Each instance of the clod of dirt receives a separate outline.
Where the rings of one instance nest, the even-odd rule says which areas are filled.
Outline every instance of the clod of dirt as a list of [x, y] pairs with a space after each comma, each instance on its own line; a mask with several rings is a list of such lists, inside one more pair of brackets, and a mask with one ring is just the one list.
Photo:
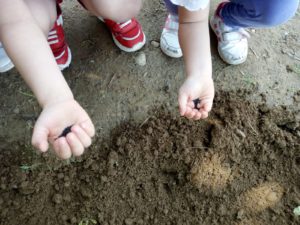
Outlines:
[[117, 172], [116, 170], [118, 166], [118, 153], [114, 151], [112, 151], [109, 153], [107, 165], [108, 167], [108, 175], [111, 176], [115, 176]]
[[63, 200], [63, 199], [62, 195], [57, 193], [56, 195], [55, 193], [52, 199], [52, 201], [56, 204], [61, 204]]
[[214, 155], [210, 158], [204, 158], [203, 160], [197, 161], [195, 163], [191, 171], [191, 181], [197, 188], [201, 189], [205, 187], [214, 191], [220, 190], [226, 187], [227, 184], [230, 179], [231, 175], [231, 168], [225, 165], [221, 162], [221, 158], [217, 155]]
[[242, 209], [238, 211], [237, 215], [237, 219], [243, 219], [245, 215], [245, 211]]
[[124, 219], [126, 220], [124, 221], [126, 225], [133, 225], [134, 224], [134, 220], [130, 218], [126, 218], [128, 219]]
[[282, 187], [277, 183], [273, 182], [268, 182], [270, 183], [265, 183], [257, 187], [255, 187], [247, 191], [243, 194], [241, 196], [239, 200], [241, 207], [245, 209], [245, 211], [249, 213], [253, 213], [260, 212], [270, 207], [272, 207], [276, 205], [281, 199], [284, 191]]
[[246, 218], [241, 221], [234, 224], [236, 225], [265, 225], [263, 222], [257, 219], [250, 218]]
[[140, 54], [139, 52], [135, 59], [136, 64], [140, 66], [145, 66], [146, 64], [146, 56], [144, 52], [140, 52]]
[[91, 198], [92, 196], [92, 191], [88, 188], [84, 186], [82, 186], [81, 188], [80, 186], [80, 191], [82, 196], [86, 198]]

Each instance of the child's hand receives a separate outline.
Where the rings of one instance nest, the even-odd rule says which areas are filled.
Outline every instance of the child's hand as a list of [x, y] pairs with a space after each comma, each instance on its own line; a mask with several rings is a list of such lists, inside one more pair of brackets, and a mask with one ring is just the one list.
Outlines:
[[[212, 78], [208, 77], [202, 77], [195, 75], [190, 75], [185, 81], [181, 87], [179, 91], [179, 96], [178, 98], [180, 114], [188, 118], [196, 120], [207, 118], [208, 114], [212, 107], [214, 96], [214, 84]], [[201, 101], [198, 106], [199, 110], [195, 108], [193, 100], [197, 99], [198, 97]]]
[[[67, 159], [71, 157], [71, 155], [78, 156], [84, 153], [84, 148], [90, 146], [91, 142], [91, 137], [93, 137], [95, 133], [94, 125], [89, 117], [82, 107], [73, 99], [69, 99], [58, 103], [54, 103], [45, 106], [36, 123], [33, 132], [32, 140], [32, 144], [42, 152], [47, 152], [49, 145], [48, 141], [53, 145], [54, 150], [59, 157], [63, 159]], [[64, 137], [59, 137], [62, 133], [65, 128], [70, 127], [68, 126], [72, 126], [71, 131]]]

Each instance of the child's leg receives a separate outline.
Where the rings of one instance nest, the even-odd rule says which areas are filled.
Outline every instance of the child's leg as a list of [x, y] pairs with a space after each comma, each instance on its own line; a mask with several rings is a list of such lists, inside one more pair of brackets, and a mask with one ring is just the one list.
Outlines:
[[49, 32], [52, 28], [54, 23], [55, 22], [57, 17], [56, 2], [55, 0], [46, 0], [48, 1], [40, 0], [24, 0], [27, 5], [40, 28], [42, 30], [46, 37], [47, 37]]
[[128, 52], [133, 52], [138, 50], [144, 46], [146, 39], [141, 27], [137, 20], [134, 18], [138, 13], [141, 7], [141, 0], [83, 0], [79, 0], [84, 6], [87, 9], [104, 22], [110, 30], [112, 34], [113, 39], [116, 45], [122, 50]]
[[141, 0], [87, 0], [80, 0], [89, 11], [92, 12], [95, 16], [104, 18], [112, 20], [118, 22], [124, 22], [136, 16], [139, 12], [142, 4], [141, 5]]
[[266, 1], [258, 0], [231, 0], [230, 3], [224, 5], [221, 12], [221, 16], [223, 19], [225, 24], [229, 26], [250, 27], [256, 28], [261, 27], [269, 27], [281, 24], [292, 18], [297, 10], [299, 4], [299, 0], [264, 0]]

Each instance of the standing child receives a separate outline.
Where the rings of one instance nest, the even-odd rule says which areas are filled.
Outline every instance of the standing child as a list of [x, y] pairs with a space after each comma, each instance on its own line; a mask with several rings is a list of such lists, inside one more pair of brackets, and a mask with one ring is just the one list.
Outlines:
[[[71, 63], [71, 52], [65, 40], [64, 33], [62, 26], [63, 21], [59, 4], [62, 0], [10, 0], [0, 2], [0, 72], [5, 72], [16, 66], [23, 78], [36, 96], [39, 103], [43, 109], [34, 127], [32, 139], [32, 144], [42, 152], [47, 151], [50, 142], [53, 146], [54, 150], [58, 156], [64, 159], [71, 157], [71, 155], [78, 156], [82, 154], [85, 148], [91, 144], [91, 139], [95, 133], [94, 126], [86, 112], [76, 101], [61, 72], [64, 69]], [[114, 41], [118, 47], [125, 51], [130, 52], [140, 49], [145, 43], [145, 37], [140, 25], [133, 17], [139, 11], [141, 4], [140, 0], [82, 0], [81, 3], [96, 16], [100, 18], [109, 28], [112, 34]]]
[[[179, 91], [179, 105], [181, 115], [197, 120], [201, 118], [206, 118], [212, 106], [214, 95], [214, 87], [212, 77], [211, 60], [210, 45], [208, 24], [209, 6], [209, 0], [164, 0], [169, 12], [161, 37], [161, 48], [164, 53], [171, 57], [180, 58], [183, 54], [186, 68], [187, 78]], [[285, 22], [295, 14], [299, 4], [299, 0], [232, 0], [230, 1], [222, 2], [217, 8], [210, 21], [211, 27], [218, 39], [218, 50], [222, 59], [229, 64], [236, 65], [245, 62], [248, 52], [248, 39], [249, 35], [244, 28], [263, 28], [275, 26]], [[199, 110], [195, 109], [193, 100], [198, 98], [202, 101], [198, 104]]]

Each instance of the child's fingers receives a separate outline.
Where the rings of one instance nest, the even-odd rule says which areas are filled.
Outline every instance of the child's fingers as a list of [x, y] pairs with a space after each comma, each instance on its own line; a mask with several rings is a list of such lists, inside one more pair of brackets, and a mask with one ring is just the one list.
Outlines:
[[58, 157], [63, 158], [61, 159], [66, 159], [70, 158], [72, 154], [69, 144], [67, 142], [65, 137], [60, 137], [62, 138], [58, 138], [53, 144], [54, 149]]
[[91, 138], [80, 126], [76, 125], [74, 125], [71, 129], [72, 131], [77, 137], [85, 148], [89, 147], [91, 144]]
[[196, 120], [198, 120], [202, 118], [202, 113], [198, 111], [195, 115], [193, 119]]
[[95, 128], [91, 120], [87, 120], [87, 121], [81, 123], [80, 125], [83, 130], [91, 137], [93, 137], [95, 134]]
[[196, 108], [195, 107], [195, 105], [193, 101], [188, 101], [187, 106], [191, 108], [192, 109]]
[[84, 147], [80, 141], [75, 134], [71, 132], [72, 133], [69, 133], [66, 137], [66, 139], [69, 145], [73, 155], [75, 156], [79, 156], [83, 154], [84, 150]]
[[213, 102], [212, 100], [207, 100], [200, 103], [200, 108], [202, 108], [205, 110], [203, 111], [210, 112], [212, 108]]
[[179, 107], [180, 115], [183, 116], [186, 114], [187, 106], [188, 99], [188, 95], [184, 94], [181, 94], [180, 92], [178, 99]]
[[38, 149], [42, 152], [46, 152], [47, 151], [49, 147], [48, 140], [49, 130], [45, 128], [41, 127], [37, 125], [34, 128], [32, 138], [32, 145]]
[[208, 112], [206, 111], [202, 111], [201, 114], [201, 118], [204, 119], [208, 117]]
[[191, 109], [185, 114], [187, 118], [192, 119], [196, 114], [196, 112], [192, 109]]

